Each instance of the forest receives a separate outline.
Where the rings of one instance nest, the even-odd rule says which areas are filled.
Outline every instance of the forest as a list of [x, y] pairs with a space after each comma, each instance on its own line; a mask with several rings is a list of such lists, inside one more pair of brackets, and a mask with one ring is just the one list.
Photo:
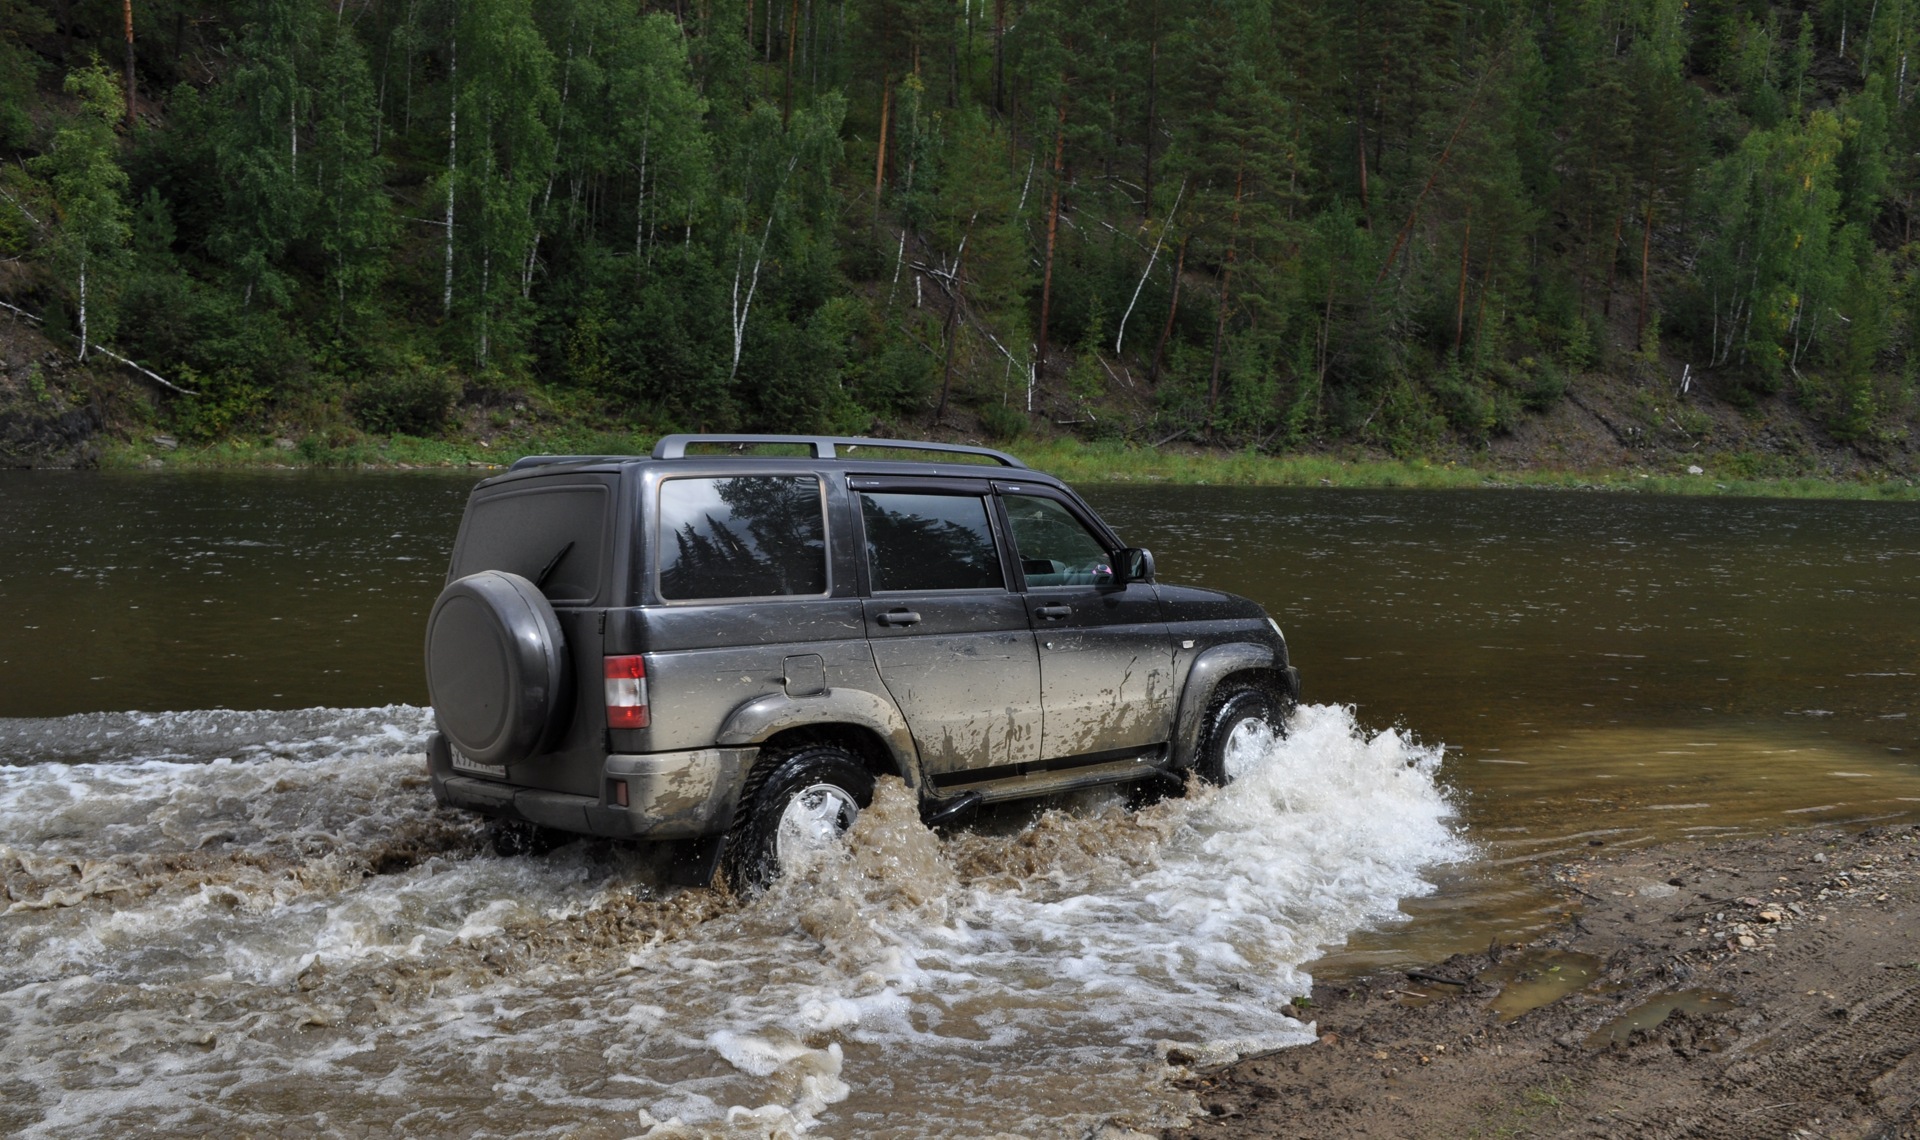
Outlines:
[[435, 436], [466, 410], [538, 399], [622, 430], [956, 430], [1010, 440], [1035, 427], [1155, 444], [1178, 438], [1273, 450], [1344, 441], [1415, 454], [1441, 438], [1485, 442], [1606, 376], [1670, 392], [1698, 384], [1736, 405], [1786, 400], [1839, 442], [1901, 439], [1911, 424], [1920, 298], [1912, 234], [1920, 160], [1920, 0], [356, 0], [0, 0], [0, 300], [81, 357], [136, 363], [159, 425], [193, 441], [308, 428]]

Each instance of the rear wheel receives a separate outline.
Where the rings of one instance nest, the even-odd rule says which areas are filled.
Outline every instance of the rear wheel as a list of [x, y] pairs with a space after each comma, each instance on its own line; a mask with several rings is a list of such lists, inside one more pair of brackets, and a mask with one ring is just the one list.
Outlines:
[[839, 745], [817, 744], [763, 758], [749, 779], [723, 854], [723, 867], [731, 887], [744, 894], [758, 893], [782, 873], [840, 842], [861, 811], [871, 805], [875, 779], [857, 757]]
[[1257, 746], [1263, 737], [1284, 735], [1285, 704], [1266, 688], [1250, 682], [1229, 682], [1214, 696], [1204, 720], [1200, 747], [1194, 763], [1194, 772], [1205, 782], [1220, 786], [1230, 782], [1237, 767], [1238, 754]]

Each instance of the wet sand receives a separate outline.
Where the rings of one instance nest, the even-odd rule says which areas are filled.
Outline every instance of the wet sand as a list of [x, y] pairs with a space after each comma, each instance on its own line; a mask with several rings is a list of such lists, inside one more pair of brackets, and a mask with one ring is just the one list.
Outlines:
[[1543, 868], [1539, 874], [1566, 901], [1566, 917], [1557, 930], [1527, 945], [1499, 946], [1416, 970], [1319, 983], [1311, 994], [1320, 1042], [1193, 1073], [1187, 1081], [1204, 1113], [1166, 1140], [1345, 1136], [1920, 1137], [1920, 824], [1887, 827], [1621, 849], [1593, 847], [1585, 859]]

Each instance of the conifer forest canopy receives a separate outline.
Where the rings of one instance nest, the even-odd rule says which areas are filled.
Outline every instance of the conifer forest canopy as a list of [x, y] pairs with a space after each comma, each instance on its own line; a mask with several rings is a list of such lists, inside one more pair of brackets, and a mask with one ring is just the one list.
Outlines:
[[[463, 395], [528, 387], [630, 427], [857, 431], [961, 417], [1004, 439], [1040, 415], [1090, 433], [1139, 429], [1275, 447], [1342, 439], [1412, 450], [1443, 434], [1483, 440], [1603, 375], [1709, 375], [1723, 399], [1791, 401], [1841, 441], [1884, 437], [1911, 415], [1919, 299], [1912, 234], [1920, 147], [1920, 0], [254, 0], [0, 0], [0, 297], [79, 353], [120, 353], [195, 395], [165, 397], [169, 425], [206, 440], [330, 408], [368, 431], [434, 434]], [[1132, 421], [1103, 409], [1130, 399]]]

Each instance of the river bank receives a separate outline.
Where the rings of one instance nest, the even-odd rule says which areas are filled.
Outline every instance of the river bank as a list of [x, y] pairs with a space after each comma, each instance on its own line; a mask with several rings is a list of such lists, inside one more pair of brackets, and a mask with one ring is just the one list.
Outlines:
[[[995, 445], [1034, 467], [1076, 483], [1129, 482], [1189, 485], [1442, 489], [1543, 489], [1810, 499], [1920, 500], [1920, 483], [1904, 475], [1816, 474], [1759, 478], [1690, 464], [1677, 470], [1517, 468], [1459, 459], [1397, 459], [1354, 449], [1279, 455], [1208, 449], [1192, 445], [1156, 448], [1122, 442], [1085, 442], [1069, 438]], [[310, 437], [259, 442], [232, 440], [194, 447], [165, 436], [107, 444], [98, 455], [101, 468], [121, 470], [317, 469], [443, 469], [502, 470], [524, 454], [645, 454], [655, 441], [652, 435], [584, 432], [495, 443], [477, 440], [429, 440], [405, 436], [373, 437], [333, 446]]]
[[[1736, 401], [1717, 397], [1705, 383], [1677, 395], [1664, 382], [1594, 372], [1549, 409], [1525, 414], [1497, 435], [1471, 440], [1440, 430], [1391, 450], [1361, 441], [1323, 440], [1281, 451], [1202, 438], [1197, 432], [1166, 433], [1145, 393], [1097, 421], [1056, 423], [1041, 415], [1025, 416], [1011, 440], [988, 433], [986, 409], [954, 410], [937, 426], [921, 420], [867, 424], [858, 434], [988, 444], [1074, 482], [1395, 488], [1540, 488], [1779, 498], [1920, 500], [1920, 444], [1910, 423], [1871, 439], [1836, 440], [1786, 396]], [[209, 469], [469, 469], [483, 472], [529, 454], [645, 454], [665, 426], [634, 419], [634, 412], [531, 383], [508, 389], [472, 389], [447, 408], [442, 427], [426, 435], [374, 432], [357, 420], [338, 393], [259, 413], [210, 433], [219, 417], [125, 369], [76, 360], [19, 320], [0, 320], [0, 468]]]
[[1600, 848], [1543, 869], [1540, 875], [1567, 903], [1561, 928], [1524, 946], [1497, 946], [1420, 969], [1320, 982], [1311, 995], [1319, 1042], [1196, 1073], [1188, 1080], [1206, 1114], [1165, 1140], [1350, 1136], [1914, 1137], [1920, 1130], [1920, 826], [1902, 824], [1854, 832], [1827, 830], [1620, 850]]

